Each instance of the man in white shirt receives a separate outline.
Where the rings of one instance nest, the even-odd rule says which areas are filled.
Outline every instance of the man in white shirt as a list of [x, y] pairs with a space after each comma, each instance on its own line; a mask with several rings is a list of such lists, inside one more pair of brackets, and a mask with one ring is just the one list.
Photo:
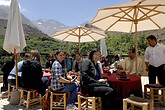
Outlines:
[[165, 78], [164, 80], [165, 76], [165, 45], [159, 44], [158, 45], [157, 40], [155, 36], [153, 35], [151, 35], [147, 37], [148, 43], [150, 46], [146, 48], [145, 53], [145, 57], [146, 71], [148, 71], [149, 81], [150, 84], [156, 84], [156, 76], [158, 76], [159, 83], [162, 85], [165, 85]]

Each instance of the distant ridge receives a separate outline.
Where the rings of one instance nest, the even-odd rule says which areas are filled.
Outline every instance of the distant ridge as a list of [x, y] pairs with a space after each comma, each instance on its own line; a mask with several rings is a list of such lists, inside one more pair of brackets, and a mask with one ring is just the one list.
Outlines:
[[38, 20], [32, 21], [35, 26], [42, 31], [50, 36], [52, 36], [56, 31], [65, 29], [70, 28], [70, 27], [63, 24], [55, 20], [50, 20], [40, 19]]
[[[23, 25], [24, 32], [26, 36], [40, 36], [45, 35], [43, 36], [47, 35], [46, 36], [48, 35], [44, 33], [38, 29], [36, 27], [30, 20], [23, 15], [21, 14], [22, 21]], [[8, 15], [9, 11], [9, 6], [6, 6], [0, 5], [0, 35], [5, 35], [7, 24]]]
[[[23, 28], [25, 36], [47, 36], [47, 34], [46, 34], [34, 27], [29, 26], [31, 25], [23, 24]], [[3, 19], [0, 19], [0, 25], [1, 23], [0, 28], [0, 35], [5, 35], [7, 24], [7, 20]]]

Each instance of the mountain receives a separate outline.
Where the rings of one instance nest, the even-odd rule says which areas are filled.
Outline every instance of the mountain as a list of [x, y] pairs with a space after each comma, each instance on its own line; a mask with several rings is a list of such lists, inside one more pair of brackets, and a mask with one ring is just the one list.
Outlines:
[[32, 21], [35, 26], [42, 31], [50, 36], [52, 36], [56, 31], [65, 29], [70, 28], [70, 27], [63, 24], [55, 20], [50, 20], [40, 19], [38, 20]]
[[[9, 7], [10, 6], [6, 6], [0, 5], [0, 19], [8, 19]], [[32, 26], [31, 27], [35, 28], [35, 25], [27, 18], [23, 15], [21, 13], [22, 23], [25, 24]]]
[[[36, 36], [44, 36], [42, 35], [46, 36], [44, 35], [48, 36], [46, 34], [36, 28], [36, 26], [27, 18], [23, 15], [21, 14], [22, 21], [23, 25], [24, 32], [26, 36], [31, 36], [29, 35]], [[9, 6], [6, 6], [0, 5], [0, 35], [5, 35], [6, 28], [7, 26], [7, 22], [9, 10]]]

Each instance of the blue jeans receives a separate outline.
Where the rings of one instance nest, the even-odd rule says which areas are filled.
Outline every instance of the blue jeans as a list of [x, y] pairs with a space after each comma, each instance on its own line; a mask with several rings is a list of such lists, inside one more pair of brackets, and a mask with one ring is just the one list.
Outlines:
[[48, 87], [48, 80], [50, 80], [46, 77], [44, 77], [43, 76], [42, 81], [44, 84], [44, 89], [46, 90]]
[[67, 84], [66, 87], [61, 91], [64, 92], [71, 92], [72, 90], [71, 96], [69, 100], [69, 103], [67, 104], [74, 104], [75, 100], [77, 96], [77, 92], [79, 91], [79, 87], [77, 83], [73, 83], [71, 84]]

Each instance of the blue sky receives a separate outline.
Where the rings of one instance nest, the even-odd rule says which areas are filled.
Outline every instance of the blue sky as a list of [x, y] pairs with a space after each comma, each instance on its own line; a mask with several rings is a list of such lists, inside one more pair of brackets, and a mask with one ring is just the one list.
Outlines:
[[[93, 19], [96, 14], [98, 9], [111, 6], [116, 5], [130, 1], [132, 0], [18, 0], [19, 3], [21, 8], [21, 13], [31, 20], [44, 19], [51, 19], [56, 20], [66, 25], [71, 26], [75, 26], [80, 24], [86, 21], [91, 20]], [[10, 5], [10, 0], [0, 0], [0, 4]]]

